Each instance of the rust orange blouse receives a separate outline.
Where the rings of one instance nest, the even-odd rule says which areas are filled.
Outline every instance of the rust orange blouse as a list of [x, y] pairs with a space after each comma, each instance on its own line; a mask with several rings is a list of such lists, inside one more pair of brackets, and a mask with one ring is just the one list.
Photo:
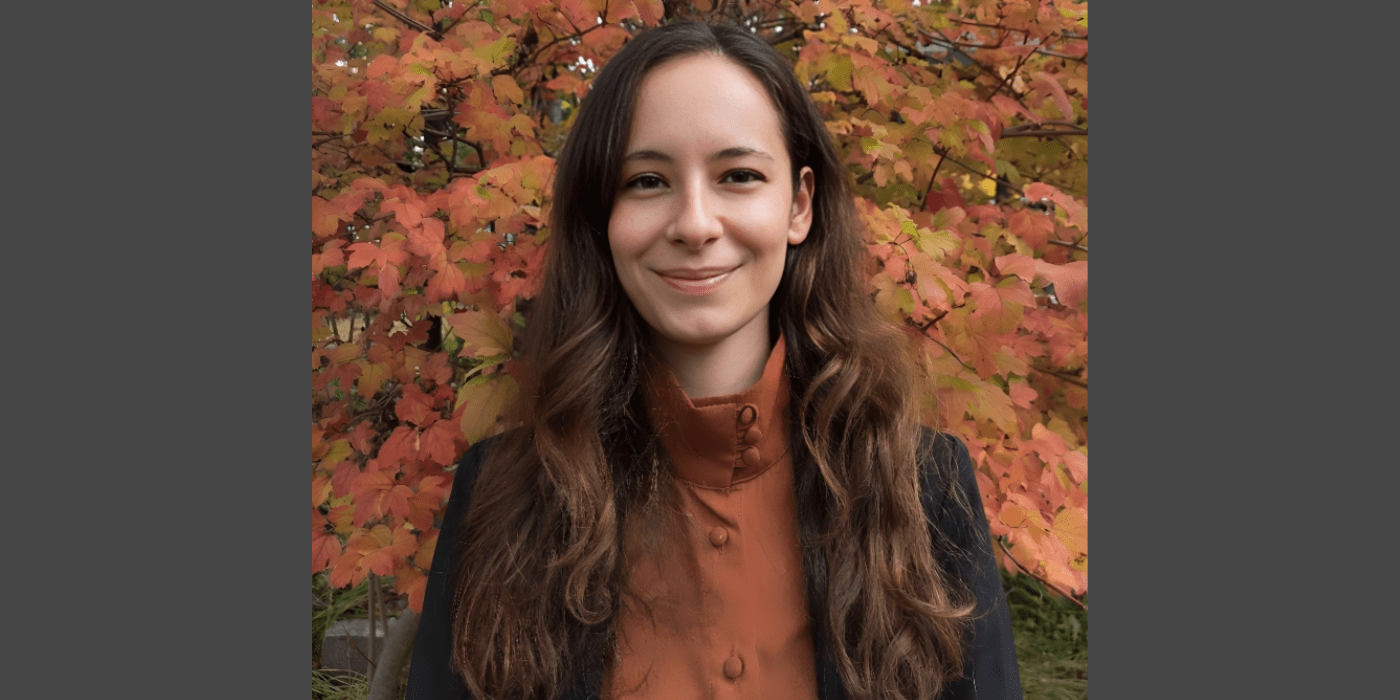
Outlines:
[[623, 535], [630, 567], [617, 633], [617, 650], [604, 674], [602, 698], [687, 700], [705, 698], [814, 700], [816, 696], [814, 650], [802, 571], [792, 464], [788, 448], [785, 412], [790, 391], [784, 371], [785, 345], [779, 338], [757, 383], [740, 394], [691, 400], [668, 370], [658, 371], [653, 386], [652, 419], [675, 466], [676, 509], [663, 546], [648, 548], [635, 520]]
[[[658, 372], [653, 388], [652, 417], [676, 466], [677, 505], [672, 526], [657, 538], [629, 523], [624, 535], [624, 553], [631, 562], [611, 663], [589, 671], [563, 693], [566, 700], [626, 699], [765, 698], [836, 700], [845, 697], [842, 681], [809, 618], [798, 541], [793, 469], [784, 425], [789, 391], [784, 373], [785, 343], [779, 339], [757, 384], [738, 395], [690, 400], [668, 372]], [[970, 520], [957, 507], [947, 507], [949, 493], [959, 491], [968, 503], [982, 503], [969, 451], [957, 438], [925, 429], [920, 459], [921, 499], [927, 517], [950, 542], [949, 574], [969, 585], [980, 603], [967, 640], [964, 677], [947, 686], [938, 700], [1018, 700], [1022, 697], [1009, 613], [981, 507]], [[473, 446], [460, 461], [429, 574], [408, 682], [407, 700], [457, 700], [471, 697], [450, 664], [449, 583], [457, 535], [491, 439]]]

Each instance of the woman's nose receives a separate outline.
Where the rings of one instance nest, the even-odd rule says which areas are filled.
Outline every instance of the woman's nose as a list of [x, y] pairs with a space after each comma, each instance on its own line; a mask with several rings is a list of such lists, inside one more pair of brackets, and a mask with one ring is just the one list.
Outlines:
[[704, 187], [686, 188], [685, 193], [678, 203], [678, 208], [668, 236], [669, 240], [698, 250], [707, 243], [720, 237], [722, 230], [715, 194]]

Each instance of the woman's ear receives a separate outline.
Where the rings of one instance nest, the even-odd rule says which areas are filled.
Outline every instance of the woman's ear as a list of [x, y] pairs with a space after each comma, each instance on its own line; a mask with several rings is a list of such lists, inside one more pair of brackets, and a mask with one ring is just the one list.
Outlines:
[[794, 194], [788, 239], [789, 245], [796, 245], [802, 243], [807, 236], [812, 222], [814, 191], [814, 174], [811, 168], [804, 166], [798, 175], [794, 190]]

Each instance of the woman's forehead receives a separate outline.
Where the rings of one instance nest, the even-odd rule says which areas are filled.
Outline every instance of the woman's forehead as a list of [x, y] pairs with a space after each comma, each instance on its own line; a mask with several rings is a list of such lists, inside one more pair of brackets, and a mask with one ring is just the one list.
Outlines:
[[627, 148], [627, 154], [644, 151], [664, 156], [679, 157], [678, 151], [710, 158], [728, 150], [730, 156], [743, 149], [781, 159], [787, 156], [781, 118], [763, 83], [751, 72], [728, 58], [707, 53], [688, 56], [665, 62], [649, 71], [643, 79], [635, 102]]

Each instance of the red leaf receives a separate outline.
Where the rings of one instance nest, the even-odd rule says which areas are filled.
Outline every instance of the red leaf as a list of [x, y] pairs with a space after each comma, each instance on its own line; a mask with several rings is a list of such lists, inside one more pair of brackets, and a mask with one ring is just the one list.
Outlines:
[[453, 463], [456, 457], [456, 440], [461, 434], [459, 427], [452, 421], [441, 420], [433, 423], [424, 430], [420, 438], [420, 450], [418, 454], [419, 459], [443, 466]]
[[415, 457], [417, 450], [413, 443], [415, 431], [411, 427], [401, 425], [396, 428], [384, 442], [379, 451], [378, 456], [384, 466], [389, 467], [405, 463]]
[[453, 376], [453, 368], [449, 365], [448, 354], [440, 352], [431, 354], [425, 363], [420, 368], [420, 377], [442, 386], [448, 385]]
[[421, 391], [413, 384], [404, 385], [403, 394], [395, 406], [395, 413], [401, 420], [415, 425], [421, 424], [433, 408], [433, 399]]
[[355, 510], [353, 524], [358, 527], [375, 518], [381, 517], [385, 511], [385, 502], [388, 492], [393, 488], [395, 480], [393, 473], [387, 470], [363, 472], [353, 480], [351, 489], [354, 496]]
[[402, 484], [397, 484], [387, 493], [386, 504], [390, 513], [397, 517], [402, 519], [407, 517], [410, 511], [410, 499], [414, 494], [412, 489]]

